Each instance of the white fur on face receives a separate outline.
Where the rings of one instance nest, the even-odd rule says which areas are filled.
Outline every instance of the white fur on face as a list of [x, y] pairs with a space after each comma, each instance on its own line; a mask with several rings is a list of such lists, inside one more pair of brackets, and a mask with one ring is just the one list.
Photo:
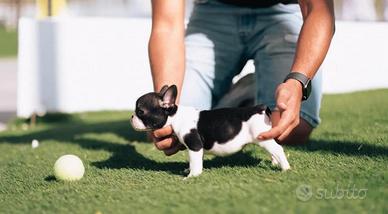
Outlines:
[[149, 129], [144, 125], [144, 124], [141, 119], [140, 119], [134, 114], [130, 121], [131, 121], [132, 127], [137, 130], [140, 131], [145, 131]]

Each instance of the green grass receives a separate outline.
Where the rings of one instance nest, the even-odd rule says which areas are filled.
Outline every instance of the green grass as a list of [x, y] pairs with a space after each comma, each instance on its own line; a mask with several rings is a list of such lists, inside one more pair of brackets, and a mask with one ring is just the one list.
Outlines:
[[1, 27], [0, 28], [0, 57], [15, 57], [17, 54], [17, 32], [14, 30], [12, 30], [8, 31]]
[[[21, 119], [9, 125], [11, 130], [0, 134], [0, 213], [153, 213], [157, 212], [166, 213], [292, 213], [297, 212], [312, 213], [316, 212], [327, 213], [339, 212], [352, 213], [388, 213], [388, 179], [388, 89], [349, 94], [325, 96], [321, 113], [323, 122], [314, 133], [308, 145], [297, 147], [285, 147], [293, 170], [285, 172], [271, 166], [268, 155], [262, 150], [254, 146], [248, 146], [241, 152], [233, 156], [224, 158], [206, 157], [204, 173], [200, 177], [183, 181], [183, 171], [186, 166], [187, 153], [182, 152], [172, 157], [166, 157], [147, 142], [144, 134], [132, 131], [128, 122], [129, 112], [108, 112], [86, 113], [71, 115], [53, 115], [38, 119], [38, 124], [34, 128], [28, 127]], [[53, 164], [58, 157], [70, 153], [77, 155], [84, 161], [86, 169], [85, 177], [81, 181], [69, 183], [56, 180], [53, 176]], [[311, 199], [305, 202], [296, 198], [296, 189], [301, 185], [310, 185], [312, 195]], [[41, 145], [36, 149], [31, 148], [31, 139], [38, 139]], [[363, 198], [352, 199], [358, 194]]]

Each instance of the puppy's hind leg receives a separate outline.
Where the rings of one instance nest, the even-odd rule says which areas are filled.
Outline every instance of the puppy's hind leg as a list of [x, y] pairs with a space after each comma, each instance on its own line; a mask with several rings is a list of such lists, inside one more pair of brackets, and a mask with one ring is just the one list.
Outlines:
[[279, 163], [274, 156], [275, 155], [271, 155], [271, 159], [272, 165], [277, 166], [279, 165]]
[[283, 171], [290, 169], [290, 166], [287, 159], [283, 149], [279, 144], [277, 144], [275, 140], [271, 139], [271, 140], [262, 141], [257, 143], [258, 145], [262, 147], [268, 152], [269, 152], [272, 158], [272, 163], [274, 164], [278, 163]]

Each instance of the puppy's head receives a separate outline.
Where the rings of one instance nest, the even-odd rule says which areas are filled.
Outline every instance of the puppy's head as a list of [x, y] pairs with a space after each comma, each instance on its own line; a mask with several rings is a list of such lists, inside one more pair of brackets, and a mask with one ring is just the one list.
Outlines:
[[131, 122], [133, 128], [139, 131], [144, 131], [153, 130], [161, 128], [165, 125], [167, 121], [169, 116], [173, 116], [177, 110], [177, 106], [175, 103], [177, 95], [177, 89], [176, 85], [169, 86], [165, 85], [160, 91], [159, 93], [155, 92], [148, 93], [140, 97], [136, 102], [136, 106], [134, 114], [132, 115]]

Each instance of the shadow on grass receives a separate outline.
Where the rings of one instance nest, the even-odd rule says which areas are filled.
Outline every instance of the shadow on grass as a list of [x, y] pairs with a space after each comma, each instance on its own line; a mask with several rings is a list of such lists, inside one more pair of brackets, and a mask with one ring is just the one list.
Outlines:
[[311, 140], [307, 145], [296, 146], [288, 147], [297, 150], [309, 152], [324, 152], [337, 154], [339, 155], [358, 156], [381, 157], [388, 156], [388, 147], [377, 145], [362, 143], [343, 141], [337, 141], [315, 140]]
[[[65, 120], [57, 124], [51, 124], [51, 128], [26, 134], [16, 135], [0, 136], [0, 143], [17, 144], [30, 144], [33, 138], [41, 141], [50, 140], [54, 140], [60, 142], [77, 144], [86, 149], [95, 150], [103, 150], [111, 152], [111, 157], [106, 160], [92, 163], [93, 166], [102, 169], [117, 169], [126, 168], [159, 171], [166, 171], [175, 174], [183, 175], [183, 170], [188, 167], [188, 163], [179, 161], [173, 162], [159, 162], [148, 158], [139, 153], [131, 143], [126, 144], [103, 140], [95, 139], [79, 138], [84, 134], [97, 133], [111, 133], [128, 141], [146, 142], [147, 140], [145, 133], [134, 131], [130, 126], [128, 120], [93, 123], [85, 123], [79, 120], [73, 118], [59, 117]], [[354, 156], [368, 156], [372, 157], [388, 155], [388, 147], [353, 142], [313, 140], [308, 144], [303, 146], [291, 147], [294, 149], [309, 152], [324, 152]], [[217, 168], [225, 166], [236, 167], [234, 166], [252, 167], [256, 166], [263, 160], [255, 158], [250, 154], [245, 152], [241, 152], [228, 157], [217, 157], [211, 160], [205, 160], [204, 165], [205, 168]], [[46, 118], [44, 122], [50, 122], [51, 118]], [[55, 116], [54, 121], [59, 118]]]
[[57, 181], [56, 177], [54, 175], [50, 175], [44, 178], [46, 179], [43, 179], [47, 182], [52, 182]]
[[[180, 161], [170, 162], [159, 162], [148, 158], [139, 153], [131, 143], [135, 141], [144, 143], [148, 141], [145, 133], [134, 131], [130, 126], [128, 120], [98, 123], [84, 123], [80, 120], [71, 117], [61, 116], [51, 116], [47, 118], [40, 119], [40, 122], [49, 123], [51, 128], [26, 134], [16, 135], [0, 136], [0, 143], [17, 144], [30, 144], [33, 139], [38, 139], [39, 141], [54, 140], [58, 142], [77, 144], [83, 148], [91, 150], [103, 150], [111, 152], [111, 157], [106, 160], [92, 163], [93, 166], [102, 169], [117, 169], [126, 168], [159, 171], [166, 171], [175, 174], [183, 174], [184, 169], [188, 167], [188, 163]], [[248, 153], [238, 153], [232, 156], [221, 158], [217, 157], [211, 160], [206, 160], [203, 165], [207, 168], [216, 168], [226, 166], [232, 167], [237, 166], [252, 167], [258, 165], [261, 160], [254, 157]], [[91, 133], [111, 133], [128, 141], [129, 143], [125, 144], [112, 141], [97, 139], [79, 138], [84, 134], [89, 134]], [[61, 119], [61, 123], [56, 123], [58, 117]], [[52, 180], [48, 177], [46, 181]]]
[[[112, 151], [112, 155], [109, 159], [102, 161], [92, 163], [92, 165], [98, 168], [103, 169], [121, 169], [123, 168], [138, 169], [156, 171], [165, 171], [171, 173], [171, 174], [182, 175], [184, 174], [184, 169], [188, 168], [188, 162], [177, 161], [169, 162], [160, 162], [150, 159], [146, 158], [141, 154], [137, 152], [133, 146], [129, 145], [122, 145], [120, 146], [116, 145], [117, 147]], [[216, 168], [228, 166], [229, 167], [243, 166], [244, 167], [253, 167], [258, 165], [261, 161], [261, 159], [255, 159], [252, 155], [245, 153], [237, 153], [231, 156], [222, 158], [218, 157], [211, 160], [204, 160], [204, 168]]]

